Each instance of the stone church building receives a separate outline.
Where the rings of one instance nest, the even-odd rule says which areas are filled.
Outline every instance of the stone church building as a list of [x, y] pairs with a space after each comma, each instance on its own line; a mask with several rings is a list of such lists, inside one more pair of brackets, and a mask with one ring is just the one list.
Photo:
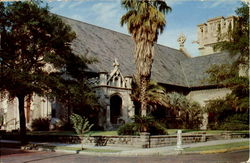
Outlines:
[[[89, 71], [96, 73], [98, 77], [95, 79], [95, 88], [101, 104], [105, 110], [105, 114], [99, 115], [99, 125], [107, 129], [128, 122], [135, 114], [135, 108], [133, 102], [130, 97], [131, 89], [132, 76], [135, 72], [135, 67], [133, 55], [134, 43], [130, 36], [100, 27], [64, 17], [61, 17], [65, 23], [69, 24], [76, 33], [77, 37], [72, 44], [72, 48], [76, 54], [89, 56], [97, 58], [99, 62], [89, 66]], [[180, 49], [175, 49], [165, 46], [157, 44], [155, 47], [155, 56], [153, 65], [151, 78], [163, 86], [169, 91], [174, 91], [185, 94], [189, 99], [197, 102], [204, 106], [208, 100], [222, 97], [231, 92], [228, 88], [219, 88], [215, 85], [212, 85], [204, 81], [208, 76], [206, 72], [211, 65], [216, 64], [223, 64], [232, 63], [234, 59], [230, 57], [228, 53], [222, 52], [214, 52], [211, 47], [216, 41], [216, 29], [221, 28], [222, 31], [226, 31], [228, 28], [232, 28], [234, 17], [225, 18], [223, 17], [218, 17], [213, 19], [209, 19], [205, 24], [198, 25], [198, 42], [201, 55], [193, 58], [186, 52], [184, 44], [186, 39], [182, 34], [177, 41], [180, 43]], [[65, 110], [59, 109], [56, 103], [50, 102], [44, 97], [39, 97], [34, 95], [30, 104], [30, 109], [26, 111], [27, 126], [31, 125], [32, 119], [40, 117], [56, 117], [60, 118], [61, 114], [65, 114]], [[19, 128], [18, 104], [16, 99], [10, 102], [6, 100], [0, 101], [0, 106], [4, 120], [2, 129], [10, 130]], [[206, 129], [206, 115], [204, 115], [204, 124], [201, 128]]]

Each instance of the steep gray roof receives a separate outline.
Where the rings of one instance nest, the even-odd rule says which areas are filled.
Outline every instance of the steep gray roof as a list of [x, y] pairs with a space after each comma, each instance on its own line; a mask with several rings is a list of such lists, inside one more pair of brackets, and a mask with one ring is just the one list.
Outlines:
[[[113, 69], [112, 64], [116, 57], [120, 65], [120, 69], [124, 76], [129, 76], [133, 75], [135, 71], [135, 67], [133, 54], [134, 48], [134, 43], [130, 36], [110, 30], [78, 21], [63, 17], [62, 16], [63, 21], [71, 26], [73, 31], [75, 31], [77, 36], [72, 45], [73, 48], [76, 54], [80, 54], [95, 57], [98, 59], [99, 63], [91, 65], [90, 64], [90, 68], [94, 71], [99, 72], [109, 72]], [[158, 82], [163, 83], [175, 85], [186, 86], [185, 78], [184, 78], [180, 63], [180, 61], [188, 58], [181, 51], [164, 46], [160, 45], [155, 45], [155, 55], [152, 71], [152, 79]]]
[[[63, 17], [61, 17], [65, 23], [69, 24], [76, 33], [77, 37], [73, 42], [72, 47], [76, 54], [85, 55], [97, 58], [99, 62], [95, 64], [90, 65], [89, 67], [91, 71], [98, 72], [110, 72], [113, 68], [112, 63], [116, 57], [120, 65], [120, 69], [124, 76], [132, 76], [135, 71], [135, 66], [133, 54], [134, 48], [134, 43], [130, 36], [110, 30], [89, 24], [75, 20]], [[182, 51], [156, 44], [155, 49], [155, 54], [152, 71], [152, 79], [160, 83], [180, 86], [187, 87], [196, 87], [206, 85], [208, 85], [201, 82], [202, 79], [208, 75], [204, 72], [210, 67], [211, 64], [224, 63], [228, 58], [228, 54], [220, 54], [197, 57], [193, 58], [188, 58]]]
[[226, 52], [222, 53], [217, 53], [204, 56], [202, 56], [196, 57], [181, 61], [181, 65], [185, 76], [187, 81], [188, 87], [197, 87], [210, 85], [212, 84], [207, 83], [204, 79], [208, 78], [208, 74], [206, 72], [210, 67], [210, 66], [218, 64], [231, 64], [236, 60], [237, 56], [231, 57], [233, 56], [229, 56], [229, 53], [224, 53]]

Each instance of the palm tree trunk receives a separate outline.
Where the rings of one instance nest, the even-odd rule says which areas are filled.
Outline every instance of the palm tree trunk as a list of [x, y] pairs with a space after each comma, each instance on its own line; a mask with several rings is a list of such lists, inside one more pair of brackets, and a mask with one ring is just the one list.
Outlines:
[[25, 117], [24, 102], [25, 96], [23, 95], [18, 95], [17, 98], [18, 98], [19, 106], [19, 113], [20, 129], [20, 134], [21, 142], [23, 143], [25, 141], [26, 131], [26, 121]]
[[141, 86], [140, 93], [141, 109], [141, 116], [146, 116], [147, 114], [147, 106], [146, 95], [146, 91], [148, 83], [147, 79], [144, 77], [141, 79]]
[[136, 79], [138, 84], [140, 87], [140, 93], [139, 97], [141, 104], [141, 116], [146, 116], [147, 114], [147, 104], [146, 93], [148, 84], [150, 80], [152, 66], [154, 53], [154, 43], [143, 39], [136, 43], [136, 63], [137, 75]]

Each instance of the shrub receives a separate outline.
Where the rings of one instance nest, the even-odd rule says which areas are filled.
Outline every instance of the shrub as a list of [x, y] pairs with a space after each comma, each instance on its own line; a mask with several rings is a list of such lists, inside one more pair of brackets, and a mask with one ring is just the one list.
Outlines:
[[228, 122], [228, 123], [221, 124], [219, 127], [219, 129], [224, 130], [249, 130], [249, 125], [245, 124], [237, 123], [232, 123]]
[[50, 121], [50, 119], [46, 118], [36, 118], [38, 119], [34, 119], [32, 122], [31, 127], [33, 131], [49, 131]]
[[83, 151], [83, 139], [84, 139], [83, 135], [88, 132], [89, 132], [93, 125], [94, 124], [90, 124], [87, 118], [84, 117], [77, 114], [73, 113], [70, 117], [71, 122], [73, 123], [73, 127], [80, 138], [81, 140], [81, 148]]
[[117, 131], [118, 135], [138, 135], [138, 133], [135, 129], [135, 124], [133, 123], [127, 123], [119, 127]]
[[152, 135], [167, 135], [168, 134], [165, 127], [161, 124], [156, 122], [157, 123], [152, 123], [154, 124], [150, 125], [149, 130], [148, 132]]
[[90, 130], [93, 125], [94, 124], [89, 124], [89, 123], [88, 119], [77, 114], [75, 114], [73, 113], [70, 117], [71, 122], [73, 123], [73, 127], [78, 135], [82, 135], [90, 131]]
[[180, 117], [181, 122], [182, 120], [181, 126], [182, 128], [189, 129], [194, 129], [198, 130], [202, 124], [203, 118], [203, 113], [204, 113], [203, 109], [198, 103], [194, 102], [189, 102], [187, 106], [188, 107], [183, 108]]
[[[141, 129], [136, 122], [132, 122], [134, 123], [127, 123], [119, 127], [117, 131], [118, 135], [139, 135], [139, 132], [144, 132], [144, 130], [139, 130]], [[164, 135], [168, 134], [165, 127], [161, 124], [156, 122], [153, 123], [153, 122], [147, 125], [147, 132], [148, 132], [152, 135]]]
[[152, 127], [154, 120], [155, 119], [151, 116], [141, 116], [135, 115], [133, 119], [134, 119], [135, 129], [136, 131], [141, 132], [148, 132], [151, 125]]
[[248, 130], [249, 128], [249, 118], [247, 113], [243, 114], [235, 114], [226, 118], [225, 121], [220, 124], [218, 128], [220, 129], [227, 130]]

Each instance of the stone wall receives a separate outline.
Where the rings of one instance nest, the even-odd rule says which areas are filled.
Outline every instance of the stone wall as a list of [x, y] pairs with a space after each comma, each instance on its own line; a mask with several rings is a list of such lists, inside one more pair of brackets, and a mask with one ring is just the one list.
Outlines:
[[[176, 145], [177, 143], [177, 136], [175, 135], [172, 136], [166, 135], [162, 136], [151, 136], [150, 139], [150, 148], [158, 147], [171, 146]], [[206, 141], [205, 134], [193, 134], [191, 135], [182, 135], [182, 143], [184, 144], [188, 144], [193, 143], [202, 142]]]
[[[141, 133], [141, 136], [85, 136], [83, 139], [83, 143], [86, 144], [98, 146], [115, 146], [143, 148], [149, 148], [169, 146], [175, 146], [177, 143], [177, 135], [165, 135], [151, 136], [147, 133]], [[248, 138], [249, 134], [240, 133], [236, 133], [226, 132], [220, 135], [208, 135], [204, 132], [194, 134], [182, 134], [182, 144], [186, 144], [195, 143], [213, 140], [222, 139], [244, 138]], [[80, 137], [76, 136], [53, 135], [27, 135], [27, 140], [37, 142], [56, 142], [73, 144], [77, 144], [81, 143]], [[2, 133], [2, 139], [11, 140], [18, 140], [19, 138], [16, 133], [12, 134]]]

